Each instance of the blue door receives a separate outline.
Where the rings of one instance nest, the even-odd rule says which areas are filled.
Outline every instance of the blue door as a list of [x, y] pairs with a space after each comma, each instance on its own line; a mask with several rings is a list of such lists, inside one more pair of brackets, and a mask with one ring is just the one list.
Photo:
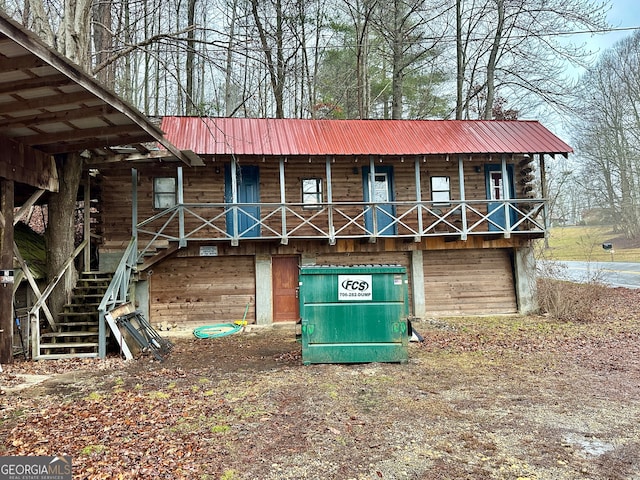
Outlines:
[[[504, 203], [503, 174], [501, 165], [489, 164], [485, 166], [486, 185], [488, 204], [488, 213], [491, 212], [488, 217], [493, 223], [489, 223], [489, 231], [502, 231], [515, 224], [516, 220], [516, 212], [511, 208], [508, 209], [509, 213], [509, 223], [507, 226], [507, 219], [505, 213]], [[508, 198], [513, 199], [514, 197], [513, 165], [507, 165], [507, 181], [506, 186], [508, 189]]]
[[[260, 200], [259, 189], [259, 167], [255, 166], [243, 166], [237, 166], [237, 202], [240, 204], [256, 204], [254, 205], [240, 205], [237, 210], [237, 217], [234, 217], [234, 213], [233, 209], [226, 213], [226, 217], [227, 233], [234, 236], [234, 218], [237, 218], [238, 224], [237, 232], [240, 237], [260, 237], [260, 227], [259, 223], [260, 215], [260, 208], [258, 204]], [[232, 192], [231, 165], [225, 165], [225, 202], [229, 204], [233, 201]]]
[[374, 209], [369, 207], [365, 213], [365, 228], [370, 232], [374, 233], [374, 211], [376, 221], [377, 235], [395, 235], [397, 231], [397, 224], [394, 223], [395, 211], [395, 206], [387, 202], [394, 202], [393, 189], [393, 167], [389, 166], [375, 167], [375, 179], [374, 184], [370, 186], [371, 181], [370, 168], [367, 166], [362, 166], [364, 198], [364, 202], [378, 202]]

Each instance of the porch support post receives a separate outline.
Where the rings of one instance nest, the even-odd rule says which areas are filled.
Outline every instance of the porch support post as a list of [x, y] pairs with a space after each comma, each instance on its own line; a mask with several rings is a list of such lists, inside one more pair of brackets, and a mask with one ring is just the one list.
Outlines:
[[255, 303], [256, 325], [268, 325], [272, 323], [273, 310], [272, 297], [273, 299], [272, 286], [272, 264], [270, 255], [263, 255], [257, 254], [255, 258], [256, 285], [260, 287], [256, 288]]
[[530, 245], [514, 249], [514, 257], [515, 287], [519, 314], [530, 314], [538, 311], [539, 308], [537, 300], [536, 281], [536, 262], [534, 254], [534, 248]]
[[234, 155], [233, 157], [232, 155], [230, 167], [231, 185], [231, 192], [232, 196], [231, 200], [232, 206], [232, 214], [233, 224], [231, 244], [233, 246], [238, 246], [239, 242], [238, 212], [238, 208], [237, 204], [238, 200], [237, 169], [237, 163]]
[[549, 221], [548, 214], [547, 206], [548, 208], [547, 199], [547, 189], [546, 170], [545, 157], [544, 153], [540, 153], [539, 157], [540, 179], [541, 183], [540, 187], [541, 191], [541, 197], [544, 201], [543, 212], [544, 238], [545, 248], [549, 248]]
[[137, 169], [132, 168], [131, 173], [132, 171], [132, 237], [136, 239], [136, 253], [137, 251], [137, 247], [138, 231], [137, 233], [138, 214], [137, 183]]
[[424, 275], [423, 250], [412, 250], [410, 256], [411, 283], [413, 306], [413, 315], [418, 318], [424, 318], [426, 315], [426, 309], [425, 288]]
[[89, 239], [83, 253], [83, 271], [91, 271], [91, 208], [90, 176], [88, 172], [85, 181], [83, 202], [84, 206], [83, 211], [83, 235], [84, 239]]
[[373, 233], [372, 237], [370, 237], [370, 242], [375, 243], [378, 232], [376, 205], [374, 203], [375, 181], [375, 159], [373, 155], [370, 155], [369, 159], [370, 169], [368, 190], [370, 203], [367, 207], [370, 211], [372, 221]]
[[284, 158], [280, 156], [279, 163], [279, 169], [280, 191], [280, 202], [282, 230], [281, 231], [281, 244], [286, 245], [288, 244], [288, 240], [286, 220], [286, 198], [285, 179], [285, 175]]
[[177, 200], [179, 211], [179, 247], [182, 248], [186, 247], [187, 243], [185, 236], [184, 208], [184, 200], [183, 177], [183, 171], [181, 165], [177, 169]]
[[458, 156], [459, 187], [460, 191], [461, 210], [461, 230], [462, 228], [461, 240], [467, 240], [467, 214], [466, 197], [464, 175], [464, 162], [462, 156]]
[[510, 191], [509, 178], [507, 168], [506, 159], [506, 155], [502, 155], [501, 158], [502, 186], [502, 192], [503, 204], [505, 219], [505, 227], [504, 238], [510, 238], [511, 234], [511, 225], [510, 206], [508, 200], [510, 200]]
[[336, 242], [335, 233], [335, 229], [333, 219], [333, 209], [332, 186], [332, 171], [331, 167], [332, 157], [328, 155], [326, 157], [326, 179], [327, 187], [326, 185], [327, 193], [327, 218], [328, 222], [329, 244], [334, 246]]
[[416, 155], [414, 164], [415, 166], [415, 185], [417, 208], [417, 220], [418, 230], [419, 234], [414, 237], [414, 241], [419, 242], [421, 239], [423, 232], [423, 221], [422, 208], [421, 185], [420, 158]]
[[[15, 186], [13, 180], [0, 178], [0, 214], [2, 217], [0, 224], [1, 229], [0, 242], [0, 269], [5, 270], [13, 270], [13, 263], [14, 255], [13, 251], [14, 239], [14, 192]], [[13, 284], [5, 284], [0, 286], [0, 364], [8, 364], [13, 362]]]

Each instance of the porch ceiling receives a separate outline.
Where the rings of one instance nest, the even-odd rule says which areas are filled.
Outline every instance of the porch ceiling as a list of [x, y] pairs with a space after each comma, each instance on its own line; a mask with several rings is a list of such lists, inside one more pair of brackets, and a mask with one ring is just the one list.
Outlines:
[[67, 59], [49, 48], [42, 41], [0, 12], [0, 137], [45, 154], [57, 154], [96, 149], [93, 154], [107, 154], [112, 146], [135, 146], [140, 151], [147, 151], [142, 142], [159, 142], [174, 155], [189, 165], [190, 160], [164, 137], [162, 131], [141, 113], [120, 99], [117, 95], [103, 87]]
[[537, 121], [476, 121], [454, 120], [321, 120], [222, 118], [165, 117], [161, 123], [168, 139], [180, 148], [194, 150], [197, 154], [286, 156], [307, 155], [392, 155], [397, 156], [445, 154], [460, 155], [489, 154], [561, 154], [565, 156], [573, 152], [572, 148]]

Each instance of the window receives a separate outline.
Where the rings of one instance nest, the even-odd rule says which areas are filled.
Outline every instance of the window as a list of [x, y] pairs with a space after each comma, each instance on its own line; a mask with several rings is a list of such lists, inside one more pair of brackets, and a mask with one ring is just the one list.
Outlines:
[[159, 178], [154, 178], [154, 193], [153, 206], [157, 209], [164, 209], [172, 207], [176, 205], [176, 179], [172, 177], [163, 177]]
[[373, 197], [374, 202], [378, 202], [383, 203], [389, 202], [389, 188], [388, 177], [386, 173], [376, 173], [375, 176], [374, 186]]
[[501, 200], [502, 198], [503, 185], [502, 184], [502, 171], [491, 171], [490, 174], [490, 200]]
[[437, 202], [439, 204], [447, 204], [451, 201], [450, 192], [450, 178], [447, 176], [432, 176], [431, 179], [431, 197], [433, 202]]
[[306, 179], [302, 179], [302, 203], [304, 204], [304, 208], [320, 208], [319, 204], [323, 202], [322, 183], [322, 178], [308, 178]]

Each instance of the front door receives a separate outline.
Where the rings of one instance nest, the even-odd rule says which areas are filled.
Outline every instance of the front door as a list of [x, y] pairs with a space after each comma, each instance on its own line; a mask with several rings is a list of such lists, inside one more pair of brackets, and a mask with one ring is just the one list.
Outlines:
[[299, 321], [298, 278], [299, 269], [297, 256], [274, 256], [272, 259], [272, 279], [273, 301], [273, 322], [294, 321]]
[[[241, 204], [252, 204], [239, 206], [235, 215], [232, 208], [227, 213], [226, 217], [227, 233], [234, 237], [234, 218], [238, 221], [237, 233], [239, 237], [260, 237], [260, 224], [259, 226], [260, 213], [259, 200], [260, 202], [259, 185], [259, 167], [255, 166], [243, 166], [237, 167], [237, 202]], [[225, 166], [225, 203], [232, 203], [232, 182], [230, 165]]]
[[[393, 167], [389, 166], [383, 166], [375, 168], [375, 177], [373, 185], [371, 185], [371, 176], [369, 166], [362, 167], [363, 179], [364, 202], [377, 202], [376, 206], [371, 208], [367, 207], [365, 214], [365, 226], [368, 231], [378, 235], [395, 235], [397, 230], [394, 222], [395, 214], [395, 209], [394, 205], [388, 202], [393, 202]], [[374, 223], [374, 211], [375, 213], [375, 226]]]
[[[503, 200], [510, 198], [514, 198], [513, 165], [507, 165], [507, 182], [505, 186], [503, 183], [503, 174], [501, 165], [490, 165], [485, 166], [486, 181], [488, 205], [488, 218], [490, 219], [489, 226], [489, 231], [503, 231], [508, 227]], [[512, 208], [509, 208], [509, 226], [513, 225], [516, 221], [515, 212]], [[505, 196], [505, 187], [508, 188], [508, 198]]]

